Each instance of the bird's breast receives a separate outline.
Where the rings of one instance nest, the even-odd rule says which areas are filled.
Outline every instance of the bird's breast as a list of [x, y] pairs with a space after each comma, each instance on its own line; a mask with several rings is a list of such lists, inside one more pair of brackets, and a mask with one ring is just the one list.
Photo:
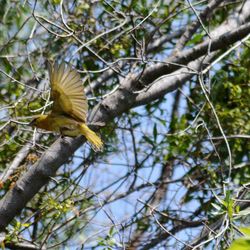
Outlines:
[[49, 126], [51, 131], [59, 132], [60, 133], [67, 136], [76, 136], [80, 134], [79, 126], [79, 122], [73, 119], [66, 116], [60, 115], [53, 115], [52, 113], [52, 115], [48, 117]]

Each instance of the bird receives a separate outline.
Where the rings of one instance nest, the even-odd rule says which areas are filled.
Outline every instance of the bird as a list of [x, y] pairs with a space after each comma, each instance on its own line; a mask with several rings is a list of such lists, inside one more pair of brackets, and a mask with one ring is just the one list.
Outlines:
[[59, 133], [64, 136], [75, 137], [79, 135], [83, 135], [88, 140], [95, 151], [102, 151], [103, 147], [103, 142], [99, 136], [87, 126], [87, 122], [88, 104], [87, 100], [79, 73], [68, 64], [62, 62], [61, 64], [55, 63], [53, 64], [49, 62], [49, 76], [51, 88], [51, 92], [50, 95], [53, 102], [51, 111], [47, 114], [40, 114], [31, 121], [30, 125], [38, 128]]

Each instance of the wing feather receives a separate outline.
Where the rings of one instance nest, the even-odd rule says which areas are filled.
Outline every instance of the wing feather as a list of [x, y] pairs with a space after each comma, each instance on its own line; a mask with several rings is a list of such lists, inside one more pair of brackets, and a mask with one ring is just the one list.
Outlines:
[[59, 64], [61, 65], [56, 64], [49, 66], [49, 71], [51, 87], [51, 95], [53, 102], [52, 112], [60, 114], [66, 114], [76, 119], [81, 121], [86, 122], [86, 118], [88, 109], [87, 99], [84, 93], [84, 89], [78, 72], [63, 63]]

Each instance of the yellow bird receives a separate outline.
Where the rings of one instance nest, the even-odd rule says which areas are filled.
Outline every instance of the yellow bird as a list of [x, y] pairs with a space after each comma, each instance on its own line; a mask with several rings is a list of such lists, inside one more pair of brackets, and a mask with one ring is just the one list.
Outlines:
[[80, 135], [80, 134], [86, 137], [93, 147], [93, 149], [98, 151], [102, 150], [103, 143], [99, 136], [86, 125], [86, 119], [88, 110], [88, 106], [87, 99], [85, 95], [81, 79], [79, 74], [76, 70], [71, 68], [63, 63], [59, 64], [49, 65], [49, 72], [51, 88], [51, 97], [53, 104], [52, 109], [49, 114], [45, 115], [40, 115], [31, 122], [30, 124], [36, 127], [50, 131], [60, 132], [63, 135], [74, 137]]

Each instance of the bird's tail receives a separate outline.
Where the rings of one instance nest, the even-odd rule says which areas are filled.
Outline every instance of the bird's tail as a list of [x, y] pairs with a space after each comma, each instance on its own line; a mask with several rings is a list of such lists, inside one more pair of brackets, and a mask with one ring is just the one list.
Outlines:
[[103, 143], [100, 137], [85, 124], [83, 122], [80, 126], [80, 130], [82, 135], [84, 135], [89, 142], [90, 142], [93, 147], [94, 150], [97, 151], [101, 151], [103, 147]]

